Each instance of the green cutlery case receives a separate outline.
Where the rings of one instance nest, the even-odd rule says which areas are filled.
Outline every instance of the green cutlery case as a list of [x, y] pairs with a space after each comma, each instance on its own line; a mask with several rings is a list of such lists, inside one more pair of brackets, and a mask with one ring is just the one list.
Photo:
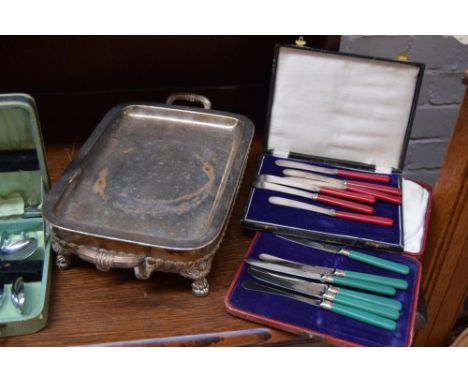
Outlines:
[[[0, 337], [28, 334], [41, 330], [46, 324], [48, 315], [50, 276], [50, 239], [49, 228], [43, 219], [41, 211], [43, 196], [49, 188], [49, 180], [39, 120], [34, 99], [27, 94], [2, 94], [0, 98], [0, 234], [18, 235], [24, 232], [26, 236], [35, 238], [38, 242], [38, 246], [33, 255], [19, 264], [8, 261], [8, 255], [0, 254], [0, 282], [4, 284], [4, 294], [0, 307]], [[25, 303], [22, 313], [17, 310], [11, 300], [12, 279], [22, 276], [24, 280]], [[11, 270], [19, 265], [25, 269], [31, 266], [37, 270], [33, 278], [20, 272], [12, 274]]]

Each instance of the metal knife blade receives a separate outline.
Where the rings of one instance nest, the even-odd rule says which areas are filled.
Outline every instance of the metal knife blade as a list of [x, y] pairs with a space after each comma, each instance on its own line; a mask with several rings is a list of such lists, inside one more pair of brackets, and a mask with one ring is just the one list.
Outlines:
[[322, 299], [324, 294], [328, 288], [326, 285], [317, 283], [310, 282], [290, 277], [272, 273], [252, 266], [247, 270], [250, 275], [258, 280], [280, 287], [290, 290], [305, 294], [310, 296]]
[[337, 170], [319, 166], [298, 162], [286, 160], [276, 160], [275, 163], [278, 166], [282, 167], [293, 168], [311, 171], [333, 175], [336, 174]]
[[254, 182], [254, 187], [263, 189], [285, 193], [302, 197], [312, 199], [317, 199], [317, 194], [310, 192], [299, 190], [294, 188], [265, 181], [258, 180]]
[[289, 237], [281, 235], [274, 235], [282, 239], [286, 240], [302, 245], [323, 251], [336, 254], [340, 254], [341, 248], [333, 245], [322, 243], [308, 239], [298, 238]]
[[333, 268], [318, 266], [314, 266], [292, 261], [271, 255], [269, 254], [263, 253], [259, 255], [259, 259], [265, 262], [274, 263], [280, 265], [297, 269], [307, 272], [317, 273], [323, 275], [331, 275], [335, 273], [335, 269]]
[[318, 273], [311, 272], [278, 264], [272, 263], [256, 260], [249, 259], [244, 262], [250, 265], [259, 268], [267, 270], [305, 278], [320, 281], [322, 281], [322, 275]]
[[316, 306], [320, 306], [322, 301], [311, 298], [305, 297], [289, 292], [276, 288], [260, 284], [256, 282], [252, 281], [245, 281], [241, 284], [243, 288], [249, 290], [267, 293], [292, 299]]
[[318, 192], [321, 186], [315, 184], [307, 183], [302, 181], [303, 178], [295, 178], [275, 176], [273, 175], [262, 174], [257, 177], [257, 180], [263, 182], [267, 182], [287, 186], [302, 189], [304, 190]]
[[346, 183], [342, 180], [312, 173], [304, 172], [306, 171], [294, 170], [286, 169], [282, 171], [284, 175], [292, 177], [296, 177], [303, 178], [307, 180], [319, 181], [334, 184], [340, 186], [342, 186]]
[[286, 207], [296, 208], [314, 212], [323, 214], [331, 216], [335, 216], [335, 210], [330, 208], [326, 208], [320, 207], [314, 205], [301, 202], [285, 198], [272, 196], [268, 198], [269, 203]]

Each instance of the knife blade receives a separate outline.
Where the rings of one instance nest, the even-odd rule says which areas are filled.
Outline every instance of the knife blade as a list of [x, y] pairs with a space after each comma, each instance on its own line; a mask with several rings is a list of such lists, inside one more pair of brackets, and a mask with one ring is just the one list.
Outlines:
[[388, 227], [393, 225], [393, 219], [385, 217], [376, 216], [372, 215], [367, 215], [344, 211], [338, 211], [334, 209], [321, 207], [285, 198], [281, 197], [275, 197], [273, 196], [268, 198], [269, 203], [280, 206], [300, 209], [323, 214], [333, 217], [364, 223], [373, 224], [384, 226]]
[[360, 212], [366, 214], [373, 214], [374, 210], [371, 206], [361, 204], [332, 197], [306, 191], [301, 190], [286, 186], [259, 180], [258, 180], [254, 182], [254, 187], [267, 190], [290, 194], [302, 197], [316, 201], [321, 203], [328, 204], [341, 207]]
[[282, 239], [290, 241], [295, 243], [326, 252], [344, 256], [356, 261], [394, 272], [404, 275], [409, 275], [410, 269], [407, 265], [384, 259], [355, 250], [350, 250], [326, 243], [323, 243], [312, 240], [306, 239], [289, 237], [281, 235], [274, 235]]
[[365, 172], [361, 172], [349, 170], [329, 168], [294, 161], [286, 160], [276, 160], [275, 165], [282, 167], [294, 168], [301, 169], [321, 173], [340, 176], [358, 179], [368, 180], [386, 183], [390, 183], [390, 177], [387, 175], [377, 174]]
[[316, 283], [268, 272], [251, 266], [247, 271], [251, 276], [260, 281], [309, 296], [320, 299], [338, 303], [368, 312], [376, 314], [394, 320], [399, 319], [400, 315], [399, 310], [392, 307], [384, 306], [360, 299], [355, 298], [346, 294], [346, 289], [342, 288], [328, 286], [324, 284]]
[[394, 296], [396, 293], [396, 289], [392, 287], [384, 285], [372, 283], [370, 282], [334, 276], [335, 275], [326, 274], [295, 268], [281, 264], [274, 263], [251, 259], [248, 259], [244, 262], [252, 266], [270, 271], [278, 272], [311, 280], [313, 280], [328, 284], [353, 288], [389, 296]]
[[259, 259], [266, 262], [273, 263], [298, 269], [308, 272], [319, 273], [325, 275], [330, 275], [338, 277], [353, 279], [388, 286], [405, 291], [408, 287], [407, 281], [399, 278], [388, 277], [367, 273], [357, 272], [326, 267], [305, 264], [270, 255], [270, 254], [263, 253], [259, 255]]
[[391, 331], [396, 330], [396, 322], [383, 317], [339, 304], [326, 301], [321, 301], [299, 295], [276, 288], [260, 284], [253, 281], [244, 281], [241, 286], [247, 290], [266, 293], [299, 301], [323, 309], [328, 310], [352, 319]]

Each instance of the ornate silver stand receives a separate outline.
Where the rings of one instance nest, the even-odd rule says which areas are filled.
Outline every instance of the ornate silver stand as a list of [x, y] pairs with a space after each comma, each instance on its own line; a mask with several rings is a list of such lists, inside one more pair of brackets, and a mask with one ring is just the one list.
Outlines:
[[154, 271], [159, 271], [179, 274], [194, 281], [191, 284], [193, 296], [206, 296], [209, 291], [209, 285], [206, 278], [211, 269], [211, 264], [217, 248], [215, 248], [209, 253], [195, 260], [189, 261], [177, 261], [118, 251], [112, 251], [81, 245], [66, 242], [53, 236], [52, 247], [57, 254], [56, 261], [56, 266], [61, 270], [68, 269], [71, 265], [71, 257], [76, 256], [88, 262], [95, 264], [97, 269], [101, 271], [107, 272], [114, 268], [133, 268], [136, 278], [145, 280], [149, 278]]

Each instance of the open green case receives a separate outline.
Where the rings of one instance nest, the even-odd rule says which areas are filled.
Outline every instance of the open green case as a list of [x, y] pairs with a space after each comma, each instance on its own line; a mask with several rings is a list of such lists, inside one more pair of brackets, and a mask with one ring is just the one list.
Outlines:
[[46, 325], [48, 313], [50, 274], [50, 232], [41, 214], [43, 195], [49, 190], [49, 181], [40, 126], [35, 103], [32, 97], [25, 94], [0, 94], [0, 234], [15, 235], [24, 232], [27, 236], [37, 238], [38, 247], [32, 256], [25, 260], [22, 266], [36, 264], [40, 272], [33, 278], [24, 277], [25, 302], [22, 314], [16, 309], [11, 300], [11, 274], [7, 274], [7, 269], [13, 267], [7, 256], [0, 254], [0, 282], [4, 282], [4, 297], [0, 307], [0, 337], [32, 333], [40, 330]]

